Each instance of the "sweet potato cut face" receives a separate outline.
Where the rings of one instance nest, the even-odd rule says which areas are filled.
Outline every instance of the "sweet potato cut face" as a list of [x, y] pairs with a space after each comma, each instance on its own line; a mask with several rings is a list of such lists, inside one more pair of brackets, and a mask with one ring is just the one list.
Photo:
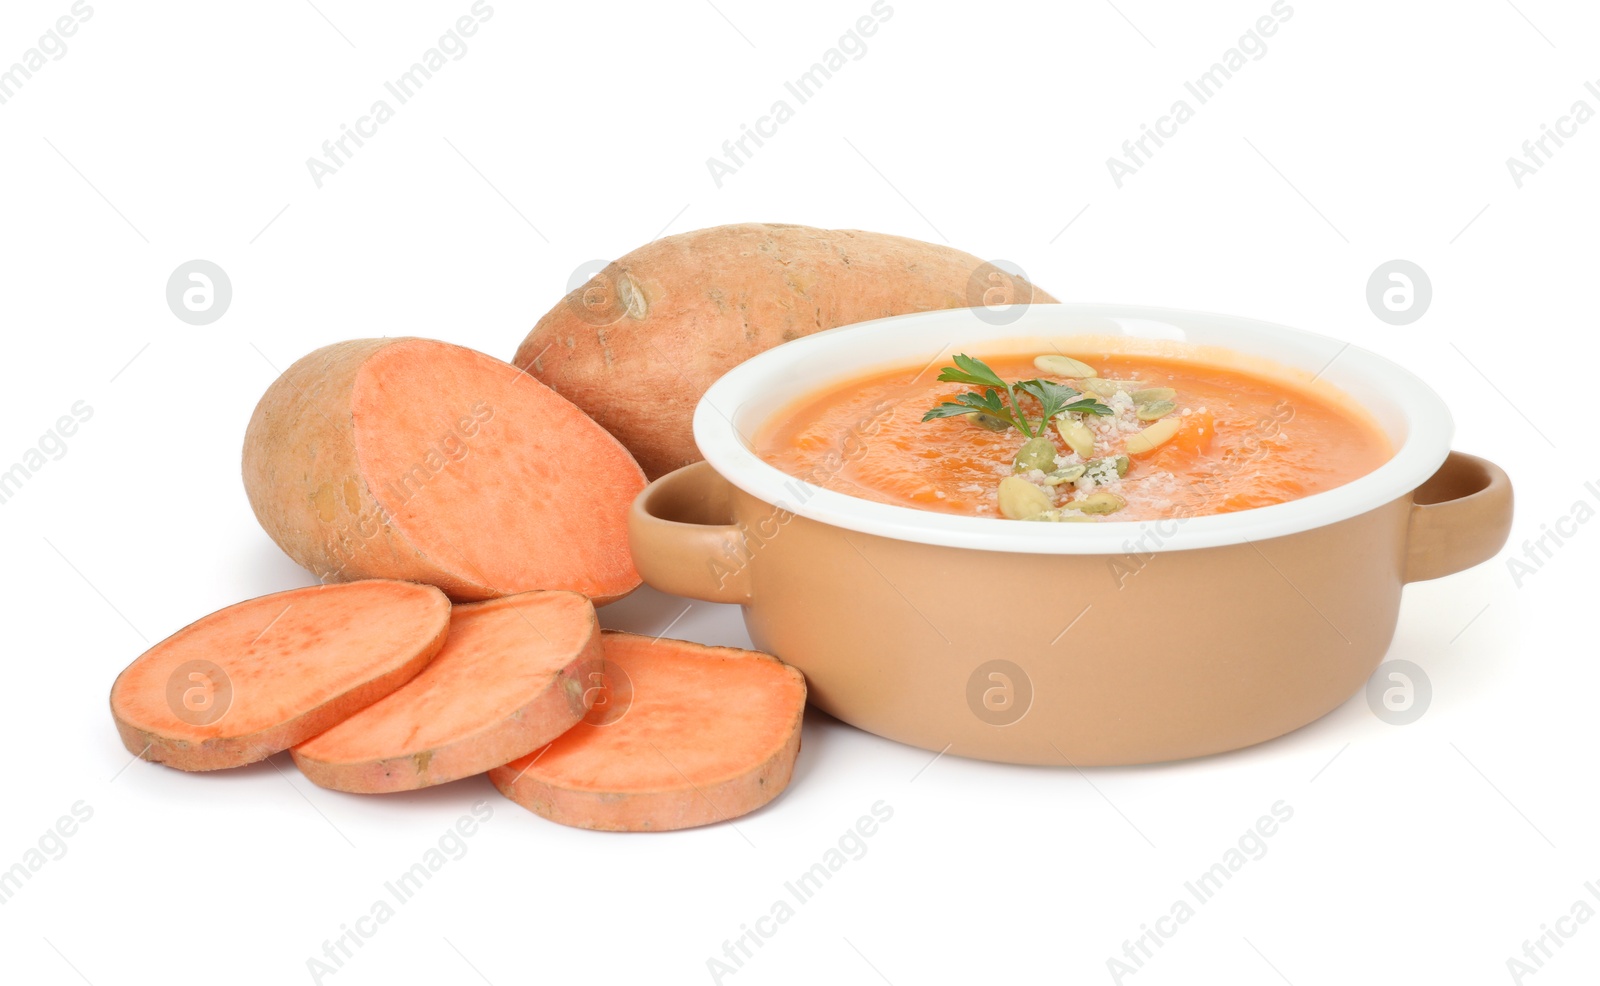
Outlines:
[[774, 346], [816, 332], [871, 319], [916, 312], [1003, 303], [1054, 303], [1054, 297], [987, 261], [950, 247], [887, 234], [783, 224], [743, 223], [665, 236], [622, 256], [564, 298], [537, 322], [515, 354], [514, 362], [568, 398], [624, 443], [651, 479], [701, 459], [692, 434], [693, 409], [709, 385], [734, 366]]
[[394, 691], [415, 676], [443, 646], [450, 621], [450, 602], [437, 588], [410, 583], [375, 580], [289, 590], [240, 603], [198, 620], [145, 652], [119, 675], [111, 691], [111, 707], [122, 741], [132, 754], [179, 769], [197, 771], [234, 767], [256, 762], [310, 738]]
[[611, 831], [667, 831], [703, 825], [744, 815], [775, 799], [789, 783], [800, 742], [806, 689], [802, 673], [763, 653], [607, 631], [603, 634], [606, 684], [612, 704], [605, 715], [593, 715], [540, 750], [490, 772], [491, 781], [506, 797], [547, 818], [570, 826]]
[[294, 364], [264, 395], [250, 423], [244, 450], [244, 476], [251, 503], [263, 527], [290, 556], [327, 582], [370, 577], [400, 578], [437, 585], [457, 600], [488, 599], [536, 589], [572, 589], [603, 603], [627, 594], [639, 585], [626, 537], [626, 510], [646, 480], [625, 448], [566, 399], [510, 365], [469, 349], [424, 339], [377, 339], [340, 343], [311, 354]]
[[294, 749], [293, 758], [304, 774], [319, 786], [355, 793], [379, 793], [412, 790], [479, 774], [549, 742], [581, 720], [587, 711], [588, 676], [598, 674], [603, 662], [599, 628], [592, 605], [582, 594], [544, 590], [455, 607], [446, 644], [426, 669], [400, 690]]

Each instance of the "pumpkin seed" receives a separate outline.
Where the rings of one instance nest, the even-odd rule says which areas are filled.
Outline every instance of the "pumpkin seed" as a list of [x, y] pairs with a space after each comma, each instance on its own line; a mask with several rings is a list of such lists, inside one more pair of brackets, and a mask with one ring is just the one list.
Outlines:
[[1145, 404], [1174, 400], [1177, 392], [1172, 388], [1164, 387], [1153, 387], [1139, 390], [1129, 394], [1135, 404]]
[[1025, 479], [1015, 476], [1001, 479], [998, 490], [998, 502], [1001, 514], [1006, 518], [1019, 520], [1031, 518], [1052, 508], [1053, 500], [1049, 494]]
[[1055, 486], [1074, 481], [1082, 477], [1088, 471], [1088, 466], [1083, 463], [1048, 473], [1043, 480], [1048, 486]]
[[1056, 448], [1051, 440], [1042, 436], [1031, 439], [1022, 445], [1014, 458], [1014, 468], [1021, 473], [1034, 469], [1048, 471], [1053, 469], [1056, 452]]
[[1112, 457], [1108, 456], [1094, 459], [1087, 464], [1087, 473], [1096, 485], [1104, 485], [1110, 483], [1110, 473], [1115, 472], [1118, 478], [1125, 476], [1129, 466], [1128, 456], [1123, 455]]
[[1116, 494], [1108, 492], [1096, 492], [1081, 499], [1070, 502], [1065, 506], [1086, 514], [1100, 515], [1114, 513], [1126, 506], [1126, 499]]
[[1161, 400], [1150, 403], [1137, 405], [1136, 416], [1141, 420], [1148, 421], [1159, 420], [1177, 409], [1175, 403], [1170, 400]]
[[984, 429], [997, 432], [1004, 431], [1011, 427], [1009, 423], [1000, 418], [981, 412], [974, 411], [967, 414], [967, 419], [973, 424]]
[[1070, 448], [1080, 456], [1086, 458], [1093, 454], [1094, 442], [1094, 435], [1086, 425], [1070, 415], [1065, 415], [1056, 419], [1055, 424], [1057, 431]]
[[1182, 418], [1168, 417], [1156, 422], [1128, 439], [1126, 446], [1127, 452], [1131, 455], [1145, 454], [1166, 443], [1176, 436], [1182, 426]]
[[1077, 379], [1097, 377], [1097, 371], [1092, 367], [1074, 358], [1055, 354], [1037, 356], [1033, 361], [1036, 369], [1046, 373], [1058, 376]]

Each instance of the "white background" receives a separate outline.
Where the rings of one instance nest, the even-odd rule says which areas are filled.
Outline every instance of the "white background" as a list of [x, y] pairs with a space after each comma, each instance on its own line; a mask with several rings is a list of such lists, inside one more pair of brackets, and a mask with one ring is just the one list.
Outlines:
[[[150, 643], [223, 604], [310, 581], [255, 525], [239, 481], [240, 438], [254, 402], [281, 366], [332, 340], [383, 334], [435, 335], [506, 358], [582, 263], [617, 256], [663, 233], [750, 219], [898, 232], [1016, 263], [1060, 298], [1229, 311], [1347, 338], [1404, 363], [1441, 392], [1458, 415], [1457, 447], [1496, 459], [1513, 472], [1520, 504], [1510, 555], [1595, 495], [1595, 220], [1600, 121], [1588, 123], [1519, 190], [1504, 162], [1600, 81], [1599, 11], [1579, 2], [1319, 3], [1304, 0], [1253, 60], [1119, 190], [1105, 166], [1269, 9], [1270, 1], [893, 4], [892, 18], [720, 189], [705, 164], [866, 13], [870, 0], [679, 0], [602, 6], [494, 3], [492, 20], [320, 190], [305, 166], [470, 8], [469, 0], [391, 5], [292, 0], [258, 5], [105, 3], [0, 110], [0, 324], [4, 331], [0, 469], [20, 459], [80, 399], [94, 416], [0, 511], [4, 628], [0, 869], [18, 861], [78, 801], [94, 816], [0, 911], [8, 983], [293, 983], [313, 980], [306, 965], [480, 798], [495, 814], [454, 860], [325, 983], [712, 982], [707, 965], [878, 800], [894, 818], [726, 983], [1111, 982], [1107, 964], [1278, 800], [1294, 818], [1127, 983], [1515, 982], [1506, 962], [1600, 881], [1594, 772], [1596, 667], [1591, 621], [1600, 525], [1589, 524], [1519, 586], [1502, 560], [1408, 590], [1392, 653], [1427, 669], [1433, 704], [1413, 725], [1386, 725], [1359, 695], [1322, 721], [1260, 748], [1185, 764], [1078, 772], [941, 759], [813, 716], [792, 787], [776, 804], [731, 826], [632, 838], [564, 829], [501, 799], [482, 777], [414, 795], [362, 799], [312, 788], [284, 757], [217, 777], [128, 762], [104, 704], [114, 674]], [[1433, 307], [1411, 326], [1386, 326], [1365, 305], [1367, 275], [1397, 256], [1431, 273]], [[232, 275], [233, 306], [209, 327], [182, 324], [163, 300], [168, 274], [199, 257]], [[0, 9], [0, 68], [32, 46], [70, 3], [11, 0]], [[1580, 926], [1530, 982], [1590, 983], [1600, 967], [1600, 919]], [[660, 631], [687, 605], [646, 590], [603, 613], [609, 625]], [[698, 603], [672, 633], [719, 643], [746, 642], [737, 613]]]

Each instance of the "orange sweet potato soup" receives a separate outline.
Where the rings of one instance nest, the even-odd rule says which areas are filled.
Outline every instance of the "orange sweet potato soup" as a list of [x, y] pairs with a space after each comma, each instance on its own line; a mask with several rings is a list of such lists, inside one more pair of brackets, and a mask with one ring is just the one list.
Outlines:
[[937, 374], [912, 367], [857, 379], [803, 399], [769, 421], [753, 442], [763, 460], [814, 485], [874, 501], [950, 513], [1038, 521], [1140, 520], [1220, 514], [1284, 502], [1336, 487], [1371, 472], [1393, 454], [1387, 436], [1355, 405], [1284, 382], [1190, 361], [1143, 355], [967, 357], [964, 353]]

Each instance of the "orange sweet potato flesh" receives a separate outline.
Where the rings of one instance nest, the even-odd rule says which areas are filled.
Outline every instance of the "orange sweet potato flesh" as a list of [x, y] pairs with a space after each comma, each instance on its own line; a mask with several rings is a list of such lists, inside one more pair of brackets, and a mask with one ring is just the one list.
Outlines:
[[545, 747], [489, 773], [492, 781], [505, 796], [542, 816], [569, 826], [612, 831], [667, 831], [703, 825], [744, 815], [775, 799], [789, 783], [800, 744], [806, 688], [801, 672], [764, 653], [607, 631], [603, 634], [607, 685], [616, 694], [618, 681], [627, 681], [632, 697], [603, 717], [592, 716]]
[[850, 323], [914, 312], [1002, 303], [1054, 303], [1053, 296], [975, 256], [949, 247], [893, 235], [782, 224], [748, 223], [711, 228], [660, 238], [621, 257], [561, 301], [538, 321], [515, 355], [514, 362], [571, 400], [623, 442], [652, 479], [701, 458], [692, 438], [692, 413], [702, 393], [723, 373], [752, 356], [787, 341]]
[[111, 690], [111, 709], [124, 745], [141, 758], [191, 772], [236, 767], [261, 760], [320, 733], [394, 691], [415, 676], [443, 646], [450, 621], [450, 602], [437, 588], [409, 583], [376, 580], [297, 589], [252, 599], [204, 617], [149, 649], [120, 674]]
[[326, 582], [378, 577], [436, 584], [456, 600], [488, 599], [541, 588], [579, 591], [604, 604], [639, 586], [626, 535], [627, 508], [646, 480], [627, 450], [567, 400], [515, 367], [472, 350], [432, 340], [402, 338], [352, 341], [325, 347], [294, 363], [266, 392], [251, 418], [244, 446], [243, 475], [250, 502], [263, 528], [292, 558]]
[[592, 604], [580, 594], [562, 591], [536, 591], [483, 602], [458, 605], [452, 615], [448, 641], [429, 666], [406, 686], [293, 750], [295, 763], [307, 777], [320, 786], [355, 793], [381, 793], [419, 789], [478, 774], [550, 742], [582, 719], [586, 712], [586, 678], [603, 666], [600, 633]]

